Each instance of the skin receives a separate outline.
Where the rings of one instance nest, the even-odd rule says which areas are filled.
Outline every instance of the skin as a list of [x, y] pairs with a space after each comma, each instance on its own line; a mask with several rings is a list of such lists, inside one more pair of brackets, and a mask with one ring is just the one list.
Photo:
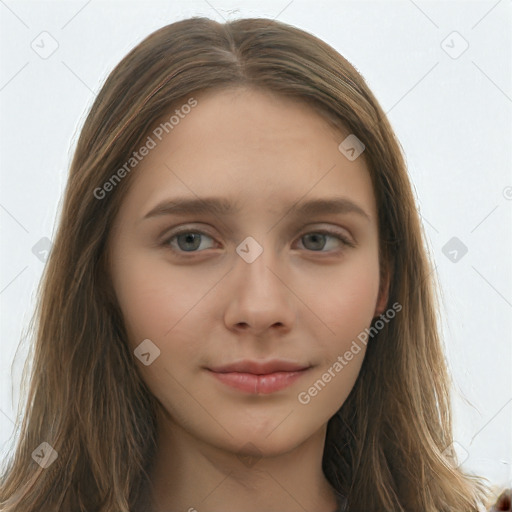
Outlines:
[[[345, 401], [356, 381], [365, 353], [365, 345], [307, 405], [299, 403], [297, 396], [311, 387], [370, 325], [373, 317], [385, 312], [387, 289], [379, 280], [378, 224], [375, 197], [363, 155], [350, 162], [337, 148], [346, 135], [335, 130], [310, 106], [266, 92], [240, 88], [195, 95], [199, 103], [136, 167], [131, 185], [114, 224], [109, 247], [112, 254], [112, 281], [125, 321], [132, 353], [144, 339], [150, 339], [161, 353], [148, 367], [136, 360], [142, 377], [161, 405], [158, 414], [158, 448], [151, 475], [156, 511], [261, 512], [335, 511], [335, 495], [321, 468], [327, 423]], [[275, 357], [313, 366], [291, 386], [271, 394], [246, 394], [221, 383], [204, 367], [248, 359], [268, 360]], [[180, 196], [198, 197], [217, 196], [241, 202], [239, 214], [224, 217], [208, 214], [143, 218], [160, 201]], [[354, 213], [323, 214], [298, 221], [289, 209], [295, 203], [332, 196], [349, 198], [367, 212], [369, 219]], [[238, 255], [235, 248], [249, 235], [263, 247], [263, 253], [250, 264]], [[320, 228], [334, 228], [357, 245], [350, 248], [330, 235], [316, 243], [309, 235]], [[205, 232], [197, 245], [180, 237], [169, 241], [178, 225]]]

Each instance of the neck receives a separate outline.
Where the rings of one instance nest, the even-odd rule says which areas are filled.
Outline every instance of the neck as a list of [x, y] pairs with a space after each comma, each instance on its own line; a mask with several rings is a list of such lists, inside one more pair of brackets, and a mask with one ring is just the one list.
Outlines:
[[322, 471], [322, 458], [326, 432], [326, 426], [291, 451], [282, 454], [267, 456], [257, 451], [249, 442], [243, 453], [216, 446], [193, 437], [170, 419], [160, 414], [157, 451], [151, 473], [153, 506], [154, 512], [186, 511], [215, 512], [300, 512], [307, 510], [314, 512], [335, 512], [337, 508], [336, 495]]

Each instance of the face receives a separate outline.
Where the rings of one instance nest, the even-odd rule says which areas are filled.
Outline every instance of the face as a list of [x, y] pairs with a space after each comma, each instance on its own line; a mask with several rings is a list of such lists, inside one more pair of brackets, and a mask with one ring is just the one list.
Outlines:
[[[350, 162], [337, 148], [350, 132], [339, 133], [308, 105], [267, 93], [238, 89], [196, 95], [197, 104], [180, 117], [166, 137], [151, 136], [156, 144], [132, 172], [133, 182], [118, 214], [110, 239], [113, 284], [140, 374], [167, 414], [173, 426], [198, 440], [238, 454], [249, 443], [265, 456], [289, 451], [323, 429], [348, 396], [359, 373], [367, 346], [357, 338], [370, 324], [373, 317], [383, 312], [385, 297], [380, 296], [377, 211], [370, 177], [362, 155]], [[177, 208], [180, 201], [199, 201], [204, 207], [211, 198], [218, 200], [217, 210]], [[318, 200], [338, 201], [338, 208], [302, 209]]]

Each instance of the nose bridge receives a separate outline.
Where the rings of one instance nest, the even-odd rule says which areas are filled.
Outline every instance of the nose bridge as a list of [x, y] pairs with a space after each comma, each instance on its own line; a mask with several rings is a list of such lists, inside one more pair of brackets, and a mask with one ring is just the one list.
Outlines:
[[239, 292], [250, 291], [252, 297], [254, 297], [254, 293], [260, 294], [267, 297], [271, 291], [276, 291], [276, 287], [284, 287], [280, 280], [275, 274], [279, 272], [278, 257], [271, 243], [271, 236], [261, 236], [259, 240], [251, 236], [246, 237], [235, 249], [239, 259], [235, 264], [236, 273], [242, 282]]
[[254, 274], [254, 273], [259, 274], [265, 270], [269, 262], [273, 258], [271, 245], [269, 241], [270, 237], [267, 236], [263, 238], [261, 234], [258, 240], [252, 236], [247, 236], [236, 248], [236, 252], [243, 263], [237, 262], [244, 270], [245, 273]]

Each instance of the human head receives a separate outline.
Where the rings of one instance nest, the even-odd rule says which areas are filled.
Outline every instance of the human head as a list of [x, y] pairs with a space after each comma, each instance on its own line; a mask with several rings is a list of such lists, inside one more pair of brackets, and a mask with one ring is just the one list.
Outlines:
[[[109, 239], [109, 271], [131, 350], [157, 351], [156, 358], [140, 363], [140, 373], [176, 426], [236, 454], [249, 445], [263, 455], [286, 453], [322, 429], [341, 406], [354, 385], [368, 342], [357, 338], [385, 311], [387, 296], [380, 282], [377, 211], [371, 179], [362, 157], [350, 161], [337, 147], [349, 134], [336, 129], [307, 104], [258, 89], [230, 88], [194, 96], [195, 107], [142, 161], [132, 177], [133, 182], [118, 214]], [[279, 359], [310, 367], [309, 373], [286, 391], [268, 396], [231, 392], [218, 385], [208, 369], [246, 360], [266, 360]], [[147, 214], [180, 196], [204, 205], [206, 196], [237, 203], [237, 213], [191, 213], [171, 216]], [[309, 201], [344, 200], [345, 211], [314, 213], [295, 213]], [[177, 225], [182, 233], [199, 229], [203, 242], [188, 253], [176, 244]], [[321, 229], [330, 231], [319, 247], [301, 239]], [[310, 387], [332, 367], [327, 377], [332, 383], [319, 389]], [[151, 144], [161, 124], [157, 125], [146, 140]], [[172, 109], [163, 118], [171, 118]]]
[[[385, 306], [398, 303], [404, 311], [383, 326], [369, 343], [356, 383], [342, 406], [328, 422], [323, 467], [332, 484], [349, 496], [356, 509], [440, 506], [444, 494], [453, 506], [469, 504], [470, 488], [459, 472], [444, 463], [442, 452], [449, 442], [450, 430], [447, 377], [438, 336], [429, 265], [411, 187], [400, 148], [384, 113], [359, 72], [330, 46], [307, 33], [279, 22], [261, 19], [235, 20], [224, 25], [202, 18], [184, 20], [157, 30], [130, 52], [114, 70], [102, 88], [83, 127], [72, 162], [60, 224], [45, 272], [31, 394], [35, 405], [23, 442], [27, 449], [42, 438], [70, 457], [54, 463], [75, 467], [52, 492], [63, 495], [66, 484], [79, 488], [89, 484], [97, 490], [80, 499], [126, 506], [136, 500], [148, 461], [155, 448], [155, 400], [141, 377], [127, 338], [126, 326], [111, 279], [108, 245], [113, 225], [138, 171], [136, 166], [107, 191], [104, 186], [154, 129], [156, 121], [196, 94], [243, 86], [261, 90], [308, 105], [340, 131], [355, 135], [364, 146], [364, 163], [373, 189], [378, 226], [379, 283], [385, 285]], [[48, 474], [35, 470], [26, 485], [49, 478]], [[61, 403], [71, 403], [68, 411], [62, 411]], [[54, 427], [43, 421], [54, 417]], [[108, 426], [99, 434], [98, 425]], [[437, 380], [430, 378], [435, 368]]]

